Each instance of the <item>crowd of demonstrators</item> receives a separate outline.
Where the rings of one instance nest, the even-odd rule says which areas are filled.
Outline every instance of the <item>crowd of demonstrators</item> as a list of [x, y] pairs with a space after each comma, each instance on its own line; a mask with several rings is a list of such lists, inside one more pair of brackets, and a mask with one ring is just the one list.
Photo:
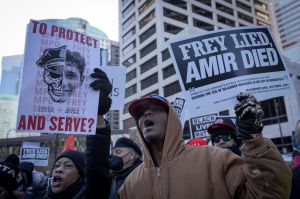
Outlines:
[[182, 138], [182, 126], [175, 110], [172, 106], [169, 101], [159, 96], [147, 96], [136, 100], [130, 104], [129, 111], [135, 120], [142, 139], [143, 147], [143, 163], [138, 167], [129, 175], [118, 193], [121, 199], [125, 199], [170, 198], [174, 199], [181, 198], [220, 198], [224, 199], [229, 198], [288, 198], [290, 193], [291, 185], [291, 171], [284, 161], [275, 145], [269, 140], [262, 137], [262, 110], [253, 96], [245, 93], [240, 93], [237, 97], [237, 102], [235, 109], [237, 120], [237, 131], [244, 143], [241, 149], [242, 155], [238, 156], [230, 151], [212, 146], [190, 147], [186, 147]]
[[119, 189], [123, 184], [129, 174], [137, 167], [142, 163], [142, 152], [140, 148], [134, 141], [130, 139], [125, 137], [120, 137], [116, 142], [113, 148], [111, 157], [109, 158], [111, 172], [112, 182], [110, 197], [108, 198], [113, 199], [117, 199], [118, 197], [118, 191]]
[[216, 119], [216, 120], [213, 124], [209, 126], [207, 130], [210, 135], [211, 135], [211, 139], [212, 145], [218, 147], [228, 149], [232, 151], [234, 153], [238, 155], [241, 155], [240, 146], [236, 132], [236, 126], [232, 120], [233, 119], [231, 119], [227, 117], [220, 117]]
[[[285, 163], [275, 145], [269, 140], [262, 137], [262, 127], [263, 110], [253, 95], [244, 93], [240, 93], [237, 97], [237, 102], [234, 108], [236, 115], [236, 125], [227, 118], [220, 118], [208, 128], [214, 146], [208, 146], [204, 139], [193, 139], [185, 145], [182, 136], [182, 127], [176, 111], [168, 100], [158, 95], [154, 95], [143, 97], [132, 102], [129, 107], [129, 112], [135, 120], [142, 141], [143, 149], [130, 139], [123, 137], [117, 140], [112, 150], [113, 155], [109, 156], [111, 136], [111, 131], [107, 121], [105, 121], [103, 115], [109, 111], [111, 104], [110, 94], [112, 87], [106, 74], [100, 69], [95, 69], [91, 76], [97, 79], [89, 85], [95, 90], [100, 90], [96, 135], [86, 136], [86, 152], [72, 151], [65, 151], [56, 158], [50, 176], [52, 180], [51, 184], [46, 188], [45, 177], [43, 173], [35, 171], [32, 163], [24, 162], [20, 163], [18, 156], [14, 154], [9, 155], [0, 165], [0, 199], [84, 199], [94, 198], [127, 199], [170, 198], [174, 199], [189, 198], [261, 198], [299, 198], [298, 193], [299, 177], [293, 179], [293, 187], [291, 192], [292, 182], [292, 174], [290, 169]], [[300, 170], [300, 156], [295, 156], [294, 161], [293, 176], [297, 168], [299, 176]], [[297, 122], [296, 133], [300, 136], [300, 122]], [[243, 143], [239, 151], [235, 150], [240, 147], [238, 137]]]

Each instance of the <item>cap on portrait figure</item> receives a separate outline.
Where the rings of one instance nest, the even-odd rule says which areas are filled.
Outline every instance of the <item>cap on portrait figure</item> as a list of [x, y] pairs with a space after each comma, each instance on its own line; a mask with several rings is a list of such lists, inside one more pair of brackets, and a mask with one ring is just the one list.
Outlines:
[[46, 70], [48, 70], [53, 73], [61, 75], [63, 73], [63, 69], [65, 62], [66, 50], [66, 46], [60, 46], [62, 47], [54, 48], [50, 48], [45, 50], [40, 58], [36, 63], [39, 66], [45, 69]]

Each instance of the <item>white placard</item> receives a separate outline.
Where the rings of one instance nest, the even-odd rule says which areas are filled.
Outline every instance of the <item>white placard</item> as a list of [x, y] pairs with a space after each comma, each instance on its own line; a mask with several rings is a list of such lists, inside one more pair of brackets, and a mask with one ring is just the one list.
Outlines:
[[212, 31], [205, 34], [202, 32], [197, 35], [187, 38], [177, 38], [169, 42], [169, 50], [177, 73], [182, 90], [189, 106], [189, 112], [192, 117], [215, 112], [233, 107], [236, 101], [236, 95], [240, 92], [247, 92], [251, 93], [259, 100], [263, 100], [275, 97], [291, 94], [295, 92], [294, 86], [287, 70], [284, 65], [279, 52], [267, 27], [244, 27], [225, 30]]
[[99, 41], [91, 36], [78, 32], [75, 30], [63, 27], [53, 23], [48, 22], [31, 20], [27, 27], [27, 31], [24, 60], [24, 64], [16, 128], [18, 132], [62, 133], [69, 134], [95, 134], [96, 129], [97, 113], [99, 94], [89, 86], [91, 78], [87, 78], [95, 66], [100, 66], [100, 54]]

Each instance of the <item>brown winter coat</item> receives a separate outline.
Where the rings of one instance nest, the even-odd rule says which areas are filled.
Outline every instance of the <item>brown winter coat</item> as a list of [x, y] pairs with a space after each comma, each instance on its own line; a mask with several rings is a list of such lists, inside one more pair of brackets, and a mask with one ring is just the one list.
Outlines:
[[129, 175], [124, 184], [119, 191], [119, 195], [120, 199], [196, 199], [200, 198], [207, 199], [213, 198], [216, 199], [239, 198], [243, 199], [252, 198], [275, 198], [282, 199], [289, 198], [289, 194], [291, 186], [291, 172], [284, 162], [280, 154], [274, 144], [260, 136], [252, 140], [247, 141], [242, 147], [242, 157], [235, 155], [231, 151], [211, 146], [185, 146], [181, 134], [182, 127], [175, 111], [169, 102], [169, 109], [168, 122], [163, 150], [162, 164], [159, 168], [155, 167], [148, 149], [143, 139], [144, 151], [144, 162]]

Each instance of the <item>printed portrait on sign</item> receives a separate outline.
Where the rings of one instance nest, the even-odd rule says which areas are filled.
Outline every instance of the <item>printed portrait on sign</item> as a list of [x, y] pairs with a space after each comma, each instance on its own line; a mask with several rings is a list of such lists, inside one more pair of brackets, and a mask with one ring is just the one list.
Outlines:
[[48, 85], [48, 93], [54, 102], [62, 103], [66, 101], [68, 97], [72, 95], [76, 89], [80, 87], [84, 80], [84, 75], [83, 75], [86, 65], [84, 57], [80, 53], [76, 51], [71, 51], [65, 48], [67, 46], [62, 46], [58, 48], [52, 48], [46, 49], [41, 57], [37, 60], [36, 64], [40, 67], [44, 69], [43, 78], [44, 82]]

